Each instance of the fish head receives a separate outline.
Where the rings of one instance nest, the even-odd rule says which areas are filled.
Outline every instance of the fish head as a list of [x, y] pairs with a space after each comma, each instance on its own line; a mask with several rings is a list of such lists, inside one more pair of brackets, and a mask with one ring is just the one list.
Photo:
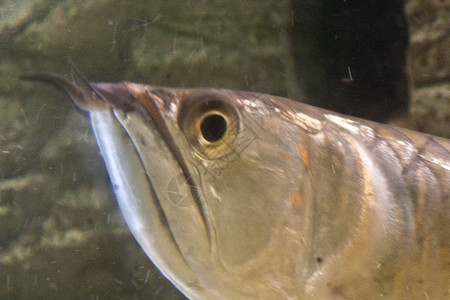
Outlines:
[[304, 268], [308, 263], [308, 240], [311, 236], [308, 214], [312, 207], [306, 200], [311, 192], [307, 177], [308, 158], [301, 154], [298, 147], [306, 138], [283, 114], [283, 99], [263, 94], [221, 89], [191, 89], [169, 88], [124, 82], [115, 84], [107, 83], [89, 83], [76, 72], [72, 82], [57, 75], [42, 74], [27, 78], [48, 81], [65, 92], [79, 109], [88, 112], [124, 218], [133, 235], [156, 266], [188, 297], [209, 299], [230, 298], [278, 298], [293, 294], [300, 288], [298, 282], [306, 273]]
[[[226, 297], [256, 297], [261, 293], [267, 296], [279, 297], [287, 278], [299, 278], [293, 274], [300, 271], [291, 263], [302, 259], [301, 252], [306, 253], [307, 223], [305, 216], [307, 210], [299, 191], [306, 173], [305, 162], [299, 158], [297, 146], [301, 138], [296, 127], [285, 121], [276, 111], [274, 99], [262, 94], [218, 89], [176, 89], [124, 83], [125, 87], [144, 109], [137, 109], [122, 116], [116, 113], [143, 162], [142, 166], [150, 181], [175, 243], [186, 263], [202, 284]], [[246, 281], [246, 288], [241, 283]], [[290, 288], [296, 285], [292, 282]]]
[[[397, 266], [413, 247], [413, 221], [407, 197], [397, 191], [407, 186], [402, 180], [390, 182], [383, 172], [392, 167], [392, 174], [403, 174], [392, 163], [398, 159], [387, 145], [387, 139], [379, 141], [386, 128], [376, 124], [346, 117], [281, 98], [264, 94], [220, 89], [190, 89], [161, 87], [127, 82], [115, 83], [89, 83], [76, 72], [72, 82], [59, 76], [46, 74], [28, 78], [48, 81], [64, 91], [79, 109], [88, 113], [123, 216], [131, 232], [148, 256], [166, 277], [190, 299], [362, 299], [380, 293], [380, 282], [395, 275]], [[369, 147], [380, 147], [373, 153]], [[379, 160], [380, 152], [386, 156]]]
[[[322, 121], [321, 112], [282, 98], [256, 93], [218, 89], [178, 89], [126, 83], [116, 85], [104, 84], [92, 85], [112, 110], [116, 121], [128, 133], [122, 137], [133, 148], [122, 152], [126, 154], [135, 151], [139, 158], [139, 163], [130, 165], [133, 172], [140, 168], [153, 192], [150, 197], [122, 197], [116, 192], [125, 218], [132, 232], [151, 259], [188, 297], [211, 299], [294, 299], [298, 298], [319, 299], [333, 299], [338, 292], [329, 287], [328, 283], [346, 285], [362, 274], [369, 276], [377, 272], [379, 263], [387, 263], [391, 258], [391, 252], [402, 229], [398, 221], [404, 217], [385, 192], [386, 184], [357, 138], [335, 132]], [[373, 293], [378, 289], [372, 280], [363, 289]], [[162, 244], [154, 237], [160, 235], [164, 225], [166, 243]], [[177, 256], [183, 265], [166, 264]], [[150, 227], [149, 222], [155, 222], [155, 210], [159, 212], [158, 224]], [[139, 219], [143, 225], [137, 230], [133, 228], [133, 222]], [[174, 248], [169, 257], [161, 258], [168, 248]], [[126, 213], [126, 206], [137, 206], [133, 213]], [[144, 186], [131, 182], [132, 189], [138, 190]], [[348, 269], [349, 262], [354, 263], [355, 269]], [[154, 201], [156, 205], [148, 207], [148, 201]], [[386, 224], [394, 230], [384, 230]], [[98, 130], [97, 139], [102, 136]], [[361, 166], [363, 160], [368, 166]], [[181, 265], [189, 272], [182, 271]]]

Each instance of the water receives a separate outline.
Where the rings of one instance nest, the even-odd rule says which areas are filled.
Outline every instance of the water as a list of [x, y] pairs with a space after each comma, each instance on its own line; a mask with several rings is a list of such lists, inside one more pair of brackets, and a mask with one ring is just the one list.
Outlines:
[[[298, 72], [295, 57], [289, 53], [293, 20], [292, 10], [288, 1], [254, 1], [243, 3], [231, 1], [89, 1], [83, 0], [52, 1], [46, 0], [18, 1], [2, 0], [0, 4], [0, 188], [0, 299], [183, 299], [182, 295], [155, 269], [129, 233], [118, 210], [102, 160], [100, 156], [87, 119], [76, 111], [63, 95], [46, 86], [18, 81], [21, 74], [45, 71], [69, 74], [68, 57], [93, 81], [115, 81], [126, 80], [167, 86], [218, 87], [258, 91], [312, 101], [316, 98], [305, 88], [305, 74], [317, 79], [313, 84], [327, 79], [326, 71], [319, 68]], [[303, 14], [304, 21], [314, 23], [314, 13], [321, 14], [319, 10]], [[351, 69], [345, 68], [342, 78], [352, 81]], [[308, 53], [319, 53], [320, 43], [312, 46]], [[400, 77], [397, 85], [404, 90], [404, 83]], [[402, 65], [400, 59], [392, 65]], [[323, 89], [333, 89], [324, 83]]]

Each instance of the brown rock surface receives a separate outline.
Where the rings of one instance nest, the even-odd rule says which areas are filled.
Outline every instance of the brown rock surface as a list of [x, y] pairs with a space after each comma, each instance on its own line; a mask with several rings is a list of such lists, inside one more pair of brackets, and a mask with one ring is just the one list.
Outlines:
[[408, 0], [405, 8], [410, 30], [410, 50], [409, 57], [412, 88], [411, 93], [411, 112], [418, 129], [425, 132], [450, 138], [450, 16], [450, 0], [434, 0], [430, 1], [416, 0]]

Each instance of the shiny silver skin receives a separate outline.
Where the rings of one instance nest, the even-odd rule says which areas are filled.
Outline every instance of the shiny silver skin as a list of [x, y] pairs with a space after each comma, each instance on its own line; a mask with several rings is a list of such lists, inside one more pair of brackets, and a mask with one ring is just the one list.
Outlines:
[[[74, 83], [56, 75], [40, 75], [39, 79], [51, 82], [65, 91], [79, 108], [89, 112], [92, 125], [124, 217], [132, 233], [155, 265], [190, 299], [450, 299], [450, 141], [445, 139], [349, 117], [282, 98], [264, 94], [218, 89], [184, 89], [157, 87], [125, 82], [115, 84], [89, 83], [75, 73]], [[214, 127], [225, 126], [223, 132]]]

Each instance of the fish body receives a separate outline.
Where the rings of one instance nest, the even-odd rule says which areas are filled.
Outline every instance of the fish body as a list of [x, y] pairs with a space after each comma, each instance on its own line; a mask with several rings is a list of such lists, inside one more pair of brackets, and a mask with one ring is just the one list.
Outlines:
[[40, 75], [39, 79], [51, 82], [66, 92], [77, 106], [88, 113], [123, 215], [132, 233], [151, 260], [178, 289], [192, 299], [448, 299], [450, 293], [450, 140], [349, 117], [282, 98], [264, 94], [220, 89], [185, 89], [158, 87], [132, 83], [89, 83], [76, 74], [74, 82], [52, 75]]

